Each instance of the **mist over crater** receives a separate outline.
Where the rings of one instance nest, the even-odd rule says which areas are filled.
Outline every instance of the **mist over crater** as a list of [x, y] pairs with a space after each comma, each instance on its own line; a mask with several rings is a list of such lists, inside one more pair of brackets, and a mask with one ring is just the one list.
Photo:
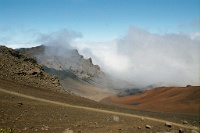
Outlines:
[[182, 33], [172, 34], [157, 34], [149, 32], [145, 30], [134, 27], [130, 27], [129, 31], [122, 37], [112, 41], [108, 42], [103, 42], [97, 43], [93, 42], [77, 42], [76, 47], [80, 52], [82, 54], [87, 57], [92, 57], [95, 63], [100, 65], [103, 70], [115, 77], [120, 78], [134, 84], [135, 86], [140, 87], [145, 87], [150, 85], [163, 86], [185, 86], [189, 84], [196, 85], [200, 85], [199, 78], [199, 72], [200, 64], [199, 60], [200, 54], [200, 45], [199, 35], [195, 34], [186, 34]]

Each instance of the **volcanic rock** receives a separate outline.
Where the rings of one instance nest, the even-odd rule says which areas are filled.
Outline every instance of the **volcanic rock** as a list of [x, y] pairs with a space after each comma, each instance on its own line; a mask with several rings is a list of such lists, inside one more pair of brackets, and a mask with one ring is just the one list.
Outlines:
[[153, 127], [149, 125], [145, 125], [145, 126], [147, 129], [151, 129]]
[[166, 127], [170, 127], [171, 129], [172, 125], [170, 123], [166, 122], [165, 125]]
[[59, 82], [57, 77], [51, 75], [45, 72], [42, 66], [38, 65], [36, 60], [32, 58], [24, 56], [17, 51], [10, 48], [4, 47], [6, 46], [0, 46], [0, 78], [1, 78], [9, 80], [14, 80], [14, 82], [16, 82], [31, 86], [39, 87], [47, 89], [53, 89], [63, 91], [63, 89]]

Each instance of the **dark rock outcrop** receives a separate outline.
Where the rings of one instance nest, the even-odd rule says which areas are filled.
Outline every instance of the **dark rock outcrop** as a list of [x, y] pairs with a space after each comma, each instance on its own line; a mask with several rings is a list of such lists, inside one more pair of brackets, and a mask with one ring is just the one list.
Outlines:
[[[36, 47], [19, 49], [17, 50], [22, 54], [28, 56], [28, 57], [36, 59], [39, 64], [45, 68], [45, 71], [51, 74], [55, 74], [61, 80], [65, 79], [66, 78], [72, 78], [67, 76], [70, 75], [75, 79], [81, 82], [88, 84], [88, 83], [95, 86], [99, 87], [113, 90], [114, 89], [121, 89], [125, 86], [130, 85], [128, 83], [123, 81], [114, 79], [105, 73], [101, 71], [101, 69], [98, 65], [94, 65], [92, 61], [92, 58], [86, 59], [81, 55], [79, 54], [78, 50], [74, 49], [69, 49], [61, 48], [54, 46], [45, 46], [41, 45]], [[63, 74], [64, 72], [65, 74], [66, 75], [61, 74], [61, 70]]]
[[62, 91], [63, 89], [59, 82], [58, 78], [47, 73], [46, 73], [42, 67], [43, 66], [38, 65], [36, 59], [28, 57], [27, 57], [24, 55], [20, 54], [20, 52], [4, 46], [0, 46], [0, 78], [11, 80], [15, 80], [14, 81], [22, 84], [29, 85], [41, 88], [58, 90]]

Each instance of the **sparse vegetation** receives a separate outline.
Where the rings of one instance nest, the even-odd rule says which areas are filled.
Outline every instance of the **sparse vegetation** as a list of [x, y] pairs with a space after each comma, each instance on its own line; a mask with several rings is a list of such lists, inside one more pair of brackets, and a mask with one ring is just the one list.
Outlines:
[[28, 61], [34, 64], [38, 63], [37, 62], [36, 59], [31, 58], [27, 58], [27, 56], [24, 60], [24, 61]]
[[25, 57], [18, 52], [19, 51], [12, 50], [10, 49], [9, 51], [11, 55], [18, 58], [18, 59], [23, 58]]
[[10, 128], [6, 129], [8, 130], [0, 129], [0, 133], [13, 133], [13, 130]]

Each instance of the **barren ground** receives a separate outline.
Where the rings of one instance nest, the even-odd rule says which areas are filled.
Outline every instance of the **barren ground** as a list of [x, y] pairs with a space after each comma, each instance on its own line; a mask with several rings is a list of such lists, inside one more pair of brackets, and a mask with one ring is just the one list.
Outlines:
[[[167, 131], [176, 132], [181, 128], [186, 132], [191, 132], [192, 129], [198, 130], [200, 129], [191, 125], [195, 125], [198, 126], [199, 120], [198, 116], [188, 115], [180, 115], [170, 114], [162, 115], [158, 113], [146, 112], [144, 111], [130, 110], [114, 106], [110, 106], [99, 103], [67, 93], [63, 93], [59, 92], [26, 86], [22, 84], [17, 84], [12, 81], [5, 80], [1, 79], [0, 86], [1, 89], [0, 94], [1, 101], [0, 108], [0, 128], [6, 129], [11, 128], [16, 132], [57, 132], [55, 133], [65, 132], [69, 133], [73, 131], [75, 133], [81, 132], [84, 133], [92, 133], [96, 132], [103, 133], [105, 132], [110, 133], [115, 133], [122, 132], [126, 133], [155, 132]], [[166, 127], [164, 125], [167, 120], [172, 124], [172, 128]], [[181, 119], [188, 121], [188, 124], [182, 125]], [[150, 129], [144, 128], [147, 124], [153, 127]], [[153, 116], [161, 119], [153, 119], [148, 117]], [[138, 130], [138, 126], [142, 128]], [[161, 120], [162, 118], [166, 120]]]
[[185, 87], [161, 87], [146, 91], [140, 94], [127, 96], [121, 97], [116, 96], [112, 96], [104, 100], [105, 101], [118, 104], [122, 106], [123, 106], [134, 109], [147, 110], [157, 112], [172, 112], [179, 113], [196, 114], [200, 114], [200, 87], [198, 86], [189, 86]]

